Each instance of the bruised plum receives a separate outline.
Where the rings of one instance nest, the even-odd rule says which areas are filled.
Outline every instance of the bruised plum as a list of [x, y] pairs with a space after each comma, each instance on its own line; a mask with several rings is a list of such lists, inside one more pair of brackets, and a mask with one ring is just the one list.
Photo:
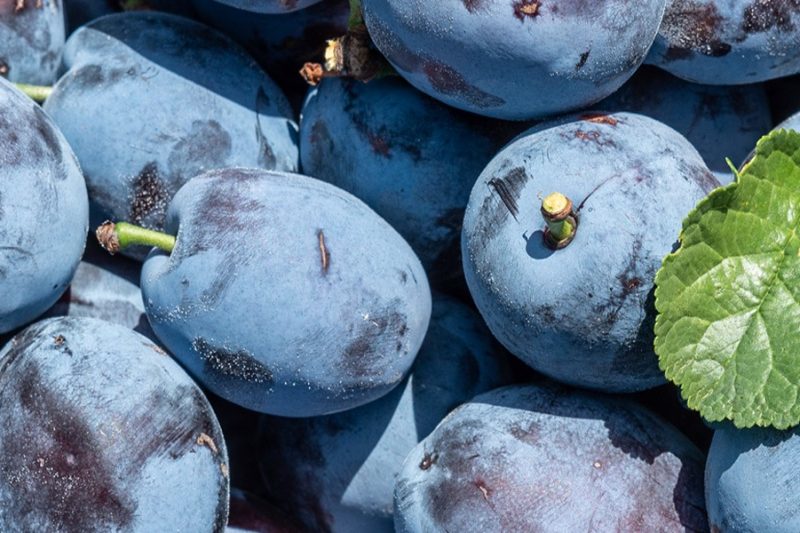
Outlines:
[[301, 161], [305, 173], [333, 184], [359, 197], [392, 225], [411, 244], [425, 267], [434, 286], [461, 276], [459, 244], [462, 218], [474, 180], [503, 144], [524, 127], [475, 116], [452, 109], [424, 95], [397, 77], [388, 77], [365, 84], [350, 80], [326, 79], [309, 93], [301, 114]]
[[372, 40], [401, 76], [423, 92], [452, 106], [483, 115], [507, 119], [531, 119], [558, 114], [590, 105], [609, 95], [621, 86], [644, 60], [657, 32], [666, 0], [606, 0], [598, 3], [581, 0], [446, 0], [423, 2], [404, 0], [362, 0], [364, 19]]
[[88, 204], [86, 186], [75, 156], [61, 133], [39, 106], [4, 80], [0, 80], [0, 334], [8, 332], [29, 322], [46, 311], [65, 291], [77, 267], [84, 249], [88, 227]]
[[748, 533], [766, 532], [785, 533], [800, 531], [800, 428], [781, 431], [770, 428], [737, 429], [731, 425], [724, 425], [715, 432], [709, 452], [705, 475], [706, 497], [710, 523], [714, 531]]
[[665, 14], [658, 34], [647, 58], [648, 63], [655, 65], [691, 82], [723, 85], [753, 83], [786, 76], [800, 72], [800, 3], [796, 0], [668, 0]]
[[0, 353], [0, 531], [169, 531], [222, 532], [228, 517], [227, 452], [220, 428], [203, 393], [173, 360], [153, 346], [152, 341], [122, 326], [95, 319], [63, 317], [41, 321], [21, 332]]
[[[296, 129], [288, 102], [278, 87], [239, 46], [223, 35], [199, 23], [168, 14], [152, 12], [131, 12], [103, 16], [74, 32], [65, 46], [64, 61], [67, 70], [43, 106], [63, 131], [77, 155], [86, 178], [94, 211], [106, 218], [129, 221], [154, 229], [161, 229], [169, 200], [186, 180], [203, 171], [232, 165], [293, 171], [298, 167]], [[140, 259], [147, 255], [145, 248], [131, 248], [128, 253]]]
[[[468, 286], [477, 306], [496, 338], [518, 357], [537, 370], [565, 383], [606, 391], [631, 392], [656, 386], [664, 382], [653, 347], [654, 297], [654, 275], [675, 244], [684, 218], [699, 200], [719, 184], [693, 146], [679, 134], [656, 120], [630, 113], [599, 114], [591, 113], [538, 125], [507, 145], [488, 165], [475, 184], [466, 211], [462, 236], [463, 263]], [[546, 244], [541, 198], [559, 192], [570, 199], [577, 226], [572, 242], [557, 251]]]
[[262, 427], [264, 444], [260, 456], [262, 472], [271, 497], [302, 520], [310, 531], [333, 531], [342, 533], [392, 531], [392, 495], [396, 476], [407, 454], [422, 439], [426, 437], [449, 411], [477, 394], [510, 382], [505, 361], [480, 318], [474, 311], [453, 299], [438, 295], [434, 299], [430, 328], [408, 379], [385, 397], [359, 408], [328, 416], [299, 419], [264, 417]]
[[226, 169], [205, 173], [187, 182], [169, 205], [166, 230], [178, 238], [171, 254], [153, 251], [144, 264], [140, 283], [150, 324], [168, 349], [212, 392], [245, 408], [283, 416], [315, 416], [353, 408], [385, 395], [406, 376], [425, 335], [431, 311], [431, 296], [425, 272], [408, 244], [384, 221], [358, 199], [326, 183], [303, 176], [252, 169]]
[[65, 21], [62, 0], [0, 0], [0, 75], [13, 82], [42, 85], [49, 85], [56, 81], [65, 39]]
[[399, 533], [438, 531], [537, 531], [545, 532], [584, 531], [708, 531], [703, 494], [703, 455], [686, 437], [660, 418], [634, 402], [542, 384], [503, 388], [478, 396], [449, 415], [406, 458], [395, 489], [395, 526]]

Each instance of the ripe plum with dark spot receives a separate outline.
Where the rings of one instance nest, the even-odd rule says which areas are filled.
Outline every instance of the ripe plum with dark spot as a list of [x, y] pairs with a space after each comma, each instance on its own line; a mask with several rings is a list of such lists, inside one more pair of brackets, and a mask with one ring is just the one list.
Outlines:
[[152, 341], [122, 326], [95, 319], [63, 317], [40, 321], [18, 334], [0, 353], [0, 490], [0, 531], [177, 531], [222, 532], [227, 521], [229, 490], [225, 442], [213, 413], [203, 393], [173, 359], [153, 347]]
[[438, 531], [530, 531], [553, 532], [576, 531], [613, 531], [708, 532], [703, 493], [703, 454], [680, 432], [648, 410], [629, 400], [542, 384], [507, 387], [482, 394], [453, 411], [406, 458], [395, 489], [395, 527], [399, 533]]
[[249, 409], [282, 416], [315, 416], [353, 408], [383, 396], [400, 383], [407, 374], [425, 335], [431, 311], [431, 296], [425, 272], [411, 248], [396, 231], [358, 199], [326, 183], [303, 176], [255, 169], [224, 169], [205, 173], [187, 182], [173, 199], [168, 210], [166, 232], [178, 236], [171, 254], [154, 250], [144, 263], [141, 282], [145, 306], [152, 328], [167, 347], [209, 391]]
[[658, 34], [647, 58], [647, 62], [664, 69], [675, 75], [692, 82], [719, 85], [732, 85], [754, 83], [800, 73], [800, 3], [796, 0], [668, 0], [665, 14]]
[[421, 91], [452, 106], [481, 115], [518, 120], [540, 118], [586, 107], [609, 95], [621, 86], [643, 62], [658, 30], [666, 0], [607, 0], [600, 2], [581, 0], [451, 0], [428, 2], [401, 0], [362, 0], [364, 22], [376, 46], [402, 76]]
[[[244, 50], [216, 30], [184, 18], [157, 12], [130, 12], [104, 16], [77, 30], [67, 41], [64, 56], [66, 71], [43, 106], [61, 128], [75, 151], [86, 176], [92, 207], [103, 218], [126, 220], [154, 229], [161, 229], [169, 200], [186, 181], [202, 171], [230, 166], [240, 166], [295, 171], [298, 164], [297, 128], [285, 96]], [[147, 248], [130, 248], [126, 253], [140, 259], [146, 255]]]
[[[469, 288], [477, 307], [495, 336], [508, 350], [535, 369], [559, 381], [608, 392], [631, 392], [656, 386], [665, 382], [654, 351], [654, 277], [663, 259], [674, 248], [683, 220], [699, 200], [719, 184], [693, 146], [681, 135], [660, 122], [641, 115], [623, 112], [611, 114], [589, 113], [540, 124], [507, 145], [488, 165], [474, 185], [465, 216], [462, 237], [463, 265]], [[573, 241], [561, 249], [553, 250], [545, 243], [542, 197], [558, 192], [571, 199], [577, 226]]]

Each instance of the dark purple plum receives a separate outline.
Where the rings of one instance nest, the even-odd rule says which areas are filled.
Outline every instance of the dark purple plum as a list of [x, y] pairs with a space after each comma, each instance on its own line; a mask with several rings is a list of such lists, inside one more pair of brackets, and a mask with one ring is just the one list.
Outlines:
[[[572, 116], [536, 126], [507, 145], [487, 166], [474, 186], [465, 215], [462, 239], [463, 264], [468, 285], [477, 307], [495, 336], [507, 349], [536, 370], [564, 383], [611, 392], [632, 392], [661, 385], [665, 380], [653, 348], [654, 277], [664, 257], [674, 248], [683, 220], [696, 203], [719, 184], [693, 146], [681, 135], [660, 122], [641, 115], [624, 113], [606, 114], [595, 113]], [[577, 229], [554, 249], [548, 245], [542, 213], [543, 200], [558, 192], [572, 202], [563, 213], [577, 222]]]
[[207, 24], [222, 31], [244, 47], [284, 89], [292, 102], [299, 109], [308, 86], [298, 73], [306, 62], [317, 62], [323, 59], [327, 40], [342, 36], [347, 32], [350, 13], [349, 0], [324, 0], [307, 8], [285, 14], [256, 13], [235, 8], [213, 0], [194, 0], [194, 6], [197, 11], [197, 18]]
[[[86, 177], [94, 212], [104, 218], [128, 221], [154, 229], [161, 229], [169, 200], [186, 181], [201, 171], [230, 166], [243, 166], [294, 171], [298, 164], [296, 129], [288, 103], [282, 92], [238, 45], [213, 29], [191, 20], [157, 12], [131, 12], [104, 16], [77, 30], [68, 40], [64, 55], [66, 71], [43, 106], [61, 128], [77, 155]], [[147, 248], [133, 248], [126, 252], [140, 259], [146, 255]]]
[[42, 317], [52, 317], [63, 316], [96, 318], [128, 327], [152, 339], [158, 340], [148, 323], [139, 285], [139, 279], [141, 264], [131, 259], [119, 257], [111, 258], [92, 238], [87, 243], [86, 250], [67, 290]]
[[421, 91], [452, 106], [486, 116], [515, 120], [539, 118], [585, 107], [611, 94], [623, 84], [643, 61], [657, 33], [666, 0], [606, 0], [598, 3], [581, 0], [506, 0], [444, 0], [428, 2], [413, 2], [406, 0], [362, 0], [364, 20], [373, 42], [400, 74]]
[[0, 485], [0, 531], [169, 531], [222, 532], [227, 521], [229, 488], [225, 442], [210, 405], [198, 387], [176, 363], [148, 339], [124, 327], [95, 319], [64, 317], [40, 321], [16, 336], [0, 353]]
[[730, 183], [734, 176], [726, 161], [727, 157], [736, 164], [744, 159], [755, 146], [758, 139], [772, 128], [769, 99], [762, 84], [735, 86], [723, 86], [703, 85], [684, 81], [654, 67], [642, 67], [630, 81], [610, 97], [597, 104], [598, 109], [639, 113], [658, 120], [674, 129], [686, 137], [698, 151], [708, 166], [722, 184]]
[[56, 81], [65, 39], [65, 22], [62, 0], [0, 0], [0, 75], [15, 83], [49, 85]]
[[483, 169], [500, 148], [525, 126], [478, 117], [450, 108], [424, 95], [397, 77], [386, 77], [366, 84], [352, 80], [326, 79], [309, 93], [301, 114], [300, 148], [302, 166], [306, 174], [333, 184], [359, 197], [394, 227], [413, 247], [423, 264], [433, 285], [452, 284], [452, 280], [462, 277], [459, 246], [462, 219], [472, 186]]
[[261, 467], [271, 498], [300, 518], [310, 531], [346, 533], [392, 531], [392, 504], [395, 479], [406, 456], [419, 441], [427, 436], [449, 411], [478, 394], [510, 382], [504, 356], [477, 314], [463, 304], [440, 295], [435, 297], [430, 327], [409, 378], [404, 383], [385, 397], [364, 406], [329, 416], [300, 419], [264, 417], [262, 428], [264, 445], [260, 453]]
[[713, 531], [723, 533], [733, 532], [744, 533], [790, 533], [800, 530], [800, 428], [783, 431], [767, 428], [738, 429], [729, 424], [716, 430], [709, 452], [705, 476], [707, 505], [710, 523]]
[[409, 245], [383, 220], [355, 197], [326, 183], [303, 176], [255, 169], [224, 169], [197, 176], [184, 185], [169, 205], [166, 232], [177, 237], [171, 253], [153, 251], [144, 264], [140, 283], [150, 324], [168, 349], [211, 392], [248, 409], [283, 416], [316, 416], [353, 408], [384, 396], [406, 376], [424, 338], [431, 312], [431, 296], [425, 272]]
[[75, 156], [61, 133], [39, 106], [4, 80], [0, 80], [0, 334], [9, 332], [33, 320], [53, 305], [67, 288], [83, 253], [88, 227], [88, 205], [86, 185]]
[[303, 9], [318, 3], [324, 0], [214, 0], [220, 3], [234, 7], [241, 10], [260, 13], [284, 14]]
[[668, 0], [665, 14], [658, 34], [646, 61], [690, 82], [727, 85], [753, 83], [800, 73], [800, 4], [795, 0]]
[[395, 489], [395, 527], [399, 533], [438, 531], [525, 532], [606, 531], [708, 532], [703, 493], [703, 454], [681, 433], [653, 413], [628, 400], [541, 384], [503, 388], [478, 396], [449, 414], [406, 458]]

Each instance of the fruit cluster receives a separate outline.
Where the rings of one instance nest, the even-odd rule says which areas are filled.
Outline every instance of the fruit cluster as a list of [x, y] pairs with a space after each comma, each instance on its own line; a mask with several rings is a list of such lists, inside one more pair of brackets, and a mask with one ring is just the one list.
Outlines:
[[403, 0], [6, 0], [0, 8], [0, 531], [312, 531], [349, 533], [463, 531], [626, 531], [797, 532], [800, 525], [800, 7], [795, 0], [445, 0], [426, 2]]

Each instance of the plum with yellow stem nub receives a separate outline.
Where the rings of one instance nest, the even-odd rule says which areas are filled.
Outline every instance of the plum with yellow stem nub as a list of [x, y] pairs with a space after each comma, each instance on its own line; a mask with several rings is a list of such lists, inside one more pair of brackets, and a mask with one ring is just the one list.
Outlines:
[[544, 238], [546, 245], [555, 250], [566, 247], [574, 239], [578, 224], [578, 219], [576, 214], [573, 209], [573, 205], [570, 199], [561, 193], [555, 192], [545, 197], [542, 201], [541, 210], [542, 215], [546, 222], [547, 226], [544, 231]]
[[101, 246], [112, 255], [132, 245], [139, 245], [156, 247], [170, 254], [175, 246], [176, 238], [171, 235], [125, 222], [116, 222], [106, 221], [97, 228], [96, 237]]

